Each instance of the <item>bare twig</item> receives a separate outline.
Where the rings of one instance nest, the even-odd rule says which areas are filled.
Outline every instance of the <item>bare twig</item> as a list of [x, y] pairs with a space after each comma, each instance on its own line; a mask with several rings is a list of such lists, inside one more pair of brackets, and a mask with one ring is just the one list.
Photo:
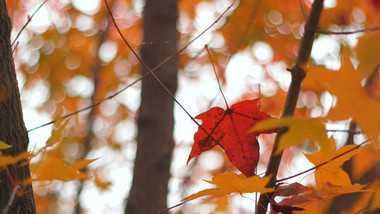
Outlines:
[[23, 26], [16, 36], [11, 45], [12, 47], [16, 41], [21, 34], [27, 26], [32, 20], [32, 19], [34, 16], [42, 7], [48, 0], [45, 0], [34, 12], [31, 16], [29, 16], [27, 21]]
[[307, 20], [309, 16], [309, 14], [308, 14], [306, 9], [304, 5], [302, 0], [299, 0], [299, 4], [301, 8], [302, 13], [305, 20]]
[[[41, 125], [28, 130], [28, 132], [33, 131], [38, 129], [55, 123], [61, 120], [68, 118], [77, 114], [81, 112], [83, 112], [99, 105], [107, 101], [112, 99], [140, 81], [151, 74], [152, 73], [148, 72], [128, 85], [111, 95], [98, 102], [95, 103], [79, 110], [62, 116], [51, 121]], [[185, 50], [196, 40], [215, 25], [227, 12], [234, 4], [236, 0], [234, 0], [218, 18], [208, 27], [192, 40], [189, 42], [182, 48], [176, 53], [169, 57], [163, 61], [153, 69], [147, 69], [153, 72], [166, 63], [183, 52]], [[121, 32], [119, 32], [122, 37], [124, 39], [125, 43], [126, 41]], [[105, 1], [106, 5], [108, 5], [106, 0]], [[109, 9], [109, 13], [112, 14], [112, 13]], [[116, 27], [117, 26], [115, 21], [114, 23]]]
[[189, 199], [191, 200], [182, 201], [182, 202], [175, 205], [159, 211], [154, 214], [160, 214], [165, 213], [170, 210], [177, 207], [182, 205], [190, 201], [195, 200], [193, 199]]
[[353, 134], [362, 134], [362, 132], [361, 131], [351, 130], [325, 130], [328, 132], [341, 132]]
[[[314, 0], [311, 10], [310, 15], [305, 25], [305, 32], [301, 42], [296, 63], [296, 64], [291, 70], [292, 80], [288, 91], [285, 105], [282, 113], [282, 117], [289, 116], [293, 116], [298, 98], [302, 82], [306, 74], [303, 68], [307, 63], [310, 57], [312, 46], [314, 41], [314, 37], [317, 29], [320, 15], [323, 8], [323, 0]], [[282, 135], [287, 132], [286, 128], [283, 128], [278, 131], [272, 151], [265, 176], [271, 176], [271, 179], [267, 187], [274, 187], [277, 181], [277, 175], [282, 156], [282, 152], [277, 155], [276, 153], [279, 141]], [[259, 203], [261, 205], [257, 207], [257, 214], [265, 214], [267, 210], [262, 207], [267, 207], [269, 202], [269, 198], [272, 198], [264, 194], [260, 195]]]
[[15, 196], [17, 192], [20, 187], [21, 186], [15, 186], [13, 189], [7, 204], [3, 209], [1, 213], [2, 214], [7, 214], [11, 206], [12, 205], [15, 198]]
[[345, 31], [339, 32], [333, 31], [329, 31], [317, 29], [316, 32], [320, 34], [325, 34], [342, 35], [347, 35], [359, 33], [372, 32], [380, 31], [380, 26], [378, 26], [376, 27], [367, 29], [363, 29], [351, 31]]

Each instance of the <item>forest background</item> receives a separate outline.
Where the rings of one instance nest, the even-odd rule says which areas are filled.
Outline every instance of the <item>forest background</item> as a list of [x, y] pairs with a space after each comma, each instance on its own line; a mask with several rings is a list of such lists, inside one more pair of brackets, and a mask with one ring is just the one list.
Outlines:
[[[120, 213], [124, 210], [132, 183], [137, 134], [136, 122], [139, 110], [141, 86], [140, 75], [141, 63], [131, 50], [151, 50], [161, 46], [165, 49], [174, 44], [179, 48], [163, 55], [163, 59], [153, 63], [152, 68], [177, 53], [178, 67], [178, 89], [175, 98], [193, 118], [213, 106], [226, 107], [220, 92], [224, 92], [228, 105], [245, 100], [260, 98], [259, 109], [275, 118], [282, 116], [289, 85], [297, 67], [307, 74], [300, 91], [293, 119], [274, 120], [262, 125], [262, 130], [288, 126], [287, 140], [282, 141], [280, 149], [285, 149], [277, 174], [278, 182], [274, 194], [267, 194], [266, 183], [257, 182], [253, 189], [238, 187], [249, 178], [240, 177], [231, 187], [217, 179], [232, 175], [225, 171], [238, 172], [219, 147], [185, 165], [193, 143], [193, 136], [198, 126], [179, 106], [175, 104], [174, 151], [171, 159], [168, 206], [172, 206], [193, 193], [213, 186], [202, 180], [213, 180], [222, 192], [205, 191], [206, 195], [219, 196], [211, 200], [192, 200], [169, 211], [175, 213], [209, 213], [213, 212], [252, 213], [262, 205], [258, 192], [271, 199], [268, 211], [285, 213], [298, 212], [315, 213], [328, 211], [353, 213], [374, 212], [380, 207], [378, 155], [380, 118], [379, 29], [378, 23], [380, 2], [375, 0], [326, 1], [320, 19], [311, 35], [316, 35], [310, 60], [307, 55], [298, 56], [306, 22], [311, 19], [312, 1], [246, 1], [198, 1], [180, 0], [177, 27], [178, 42], [167, 37], [156, 39], [142, 39], [146, 26], [142, 22], [144, 1], [108, 0], [109, 11], [105, 1], [38, 1], [30, 0], [20, 1], [6, 0], [6, 5], [13, 26], [11, 40], [25, 122], [30, 139], [28, 151], [6, 162], [3, 154], [2, 174], [6, 172], [9, 166], [22, 159], [30, 160], [36, 209], [38, 213]], [[269, 161], [274, 160], [271, 151], [276, 135], [260, 135], [260, 161], [256, 170], [257, 175], [264, 176]], [[12, 191], [2, 202], [4, 210], [11, 207], [12, 198], [22, 196], [16, 181]], [[172, 98], [157, 84], [157, 89], [172, 103]], [[163, 12], [166, 7], [163, 1], [154, 7]], [[289, 179], [293, 175], [315, 166], [312, 170]], [[6, 178], [12, 182], [16, 179], [6, 173]], [[7, 146], [2, 143], [1, 148], [6, 154]], [[300, 58], [305, 58], [306, 62], [299, 64]], [[274, 201], [272, 196], [284, 199]], [[148, 194], [150, 190], [137, 190]], [[353, 206], [346, 206], [349, 199]], [[156, 177], [154, 173], [145, 177]], [[129, 48], [121, 35], [127, 40]], [[190, 196], [195, 198], [203, 194]]]

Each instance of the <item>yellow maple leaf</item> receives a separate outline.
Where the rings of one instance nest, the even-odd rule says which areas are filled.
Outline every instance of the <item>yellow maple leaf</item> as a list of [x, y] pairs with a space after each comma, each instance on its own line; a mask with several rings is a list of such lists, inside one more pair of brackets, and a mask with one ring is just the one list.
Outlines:
[[[333, 185], [342, 186], [348, 186], [352, 184], [348, 175], [345, 171], [341, 169], [341, 166], [354, 155], [356, 154], [357, 150], [355, 150], [348, 152], [350, 150], [357, 146], [355, 145], [347, 145], [336, 151], [334, 139], [330, 138], [329, 145], [327, 152], [323, 152], [321, 151], [315, 154], [305, 154], [306, 157], [310, 162], [319, 167], [315, 171], [315, 177], [317, 188], [322, 188], [325, 184], [329, 183]], [[343, 155], [338, 158], [330, 160], [346, 152], [348, 153]], [[319, 166], [325, 162], [328, 161], [326, 164]]]
[[66, 126], [68, 125], [69, 121], [70, 120], [67, 120], [63, 122], [62, 123], [55, 126], [49, 139], [48, 139], [46, 143], [46, 147], [51, 147], [55, 145], [57, 143], [61, 142], [63, 137], [63, 132]]
[[325, 90], [329, 91], [337, 97], [337, 105], [331, 109], [326, 118], [334, 121], [345, 120], [351, 118], [357, 123], [364, 133], [374, 142], [378, 140], [380, 132], [380, 116], [379, 112], [380, 108], [380, 102], [370, 96], [366, 89], [362, 85], [362, 81], [365, 77], [360, 72], [356, 71], [347, 53], [343, 53], [342, 65], [339, 71], [340, 72], [328, 70], [327, 68], [320, 66], [313, 67], [308, 69], [308, 74], [306, 79], [310, 78], [309, 81], [313, 81], [317, 85]]
[[55, 156], [48, 153], [42, 160], [36, 163], [32, 163], [30, 166], [32, 178], [25, 182], [29, 183], [32, 181], [47, 181], [60, 180], [65, 181], [81, 179], [88, 179], [88, 174], [79, 171], [84, 168], [89, 164], [96, 160], [96, 159], [87, 160], [85, 159], [80, 160], [71, 165], [66, 164], [63, 160]]
[[0, 150], [5, 149], [11, 148], [12, 146], [7, 144], [4, 142], [0, 140]]
[[211, 184], [217, 185], [217, 188], [203, 190], [197, 193], [191, 195], [183, 199], [183, 201], [190, 200], [204, 196], [211, 196], [208, 199], [216, 198], [224, 196], [228, 194], [235, 193], [248, 193], [257, 192], [264, 193], [271, 192], [274, 190], [266, 187], [271, 177], [266, 177], [262, 178], [258, 176], [254, 176], [248, 177], [242, 174], [237, 174], [232, 172], [228, 172], [223, 174], [218, 174], [213, 177], [212, 181], [205, 181]]
[[377, 188], [375, 192], [371, 203], [368, 211], [372, 212], [373, 211], [378, 210], [376, 209], [380, 209], [380, 190], [379, 181], [375, 184], [377, 184]]
[[94, 173], [94, 181], [97, 187], [101, 190], [105, 190], [111, 186], [113, 184], [109, 181], [103, 179], [105, 178], [101, 178], [103, 177], [98, 174], [100, 173]]
[[9, 165], [15, 164], [23, 160], [27, 160], [27, 161], [31, 158], [37, 155], [29, 152], [23, 152], [16, 156], [6, 155], [0, 155], [0, 168]]
[[324, 124], [322, 122], [320, 118], [302, 119], [286, 117], [279, 119], [273, 119], [263, 120], [253, 127], [250, 131], [255, 131], [264, 130], [275, 129], [283, 127], [288, 127], [288, 131], [282, 136], [279, 142], [278, 147], [276, 152], [277, 154], [287, 148], [301, 144], [307, 140], [311, 140], [319, 144], [322, 150], [328, 147], [328, 140], [327, 135]]

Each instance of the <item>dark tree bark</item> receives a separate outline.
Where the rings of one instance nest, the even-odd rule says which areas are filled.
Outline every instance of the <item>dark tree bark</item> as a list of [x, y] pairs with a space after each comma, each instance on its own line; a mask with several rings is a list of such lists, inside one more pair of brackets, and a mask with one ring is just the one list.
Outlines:
[[[173, 100], [161, 87], [151, 75], [142, 80], [141, 103], [137, 122], [138, 126], [137, 147], [137, 152], [135, 162], [133, 182], [129, 197], [127, 201], [125, 212], [129, 214], [144, 214], [153, 213], [166, 208], [168, 188], [168, 181], [170, 177], [170, 167], [173, 145], [173, 129], [174, 125], [173, 110], [174, 104]], [[143, 61], [151, 68], [155, 67], [166, 58], [177, 52], [177, 40], [178, 34], [176, 26], [178, 15], [177, 0], [146, 0], [144, 11], [143, 25], [144, 29], [144, 44], [141, 49], [141, 56]], [[177, 81], [178, 59], [174, 58], [155, 71], [158, 77], [166, 86], [170, 90], [173, 95], [177, 88]], [[142, 67], [141, 73], [144, 74], [148, 71]]]
[[[288, 91], [285, 105], [281, 117], [293, 116], [301, 87], [303, 79], [306, 77], [306, 73], [303, 68], [307, 64], [310, 57], [312, 48], [314, 41], [316, 31], [318, 27], [319, 20], [324, 4], [324, 0], [314, 0], [309, 16], [305, 24], [305, 32], [301, 41], [298, 53], [298, 57], [295, 66], [290, 70], [292, 76], [290, 85]], [[270, 182], [266, 187], [274, 187], [277, 181], [277, 174], [282, 157], [282, 151], [280, 154], [276, 154], [277, 147], [282, 135], [286, 133], [287, 129], [283, 128], [278, 131], [275, 139], [270, 158], [265, 175], [266, 176], [271, 176]], [[258, 202], [258, 206], [256, 206], [256, 214], [263, 214], [267, 213], [267, 208], [272, 194], [261, 194]]]
[[[11, 22], [7, 12], [5, 0], [0, 0], [0, 140], [12, 146], [10, 149], [2, 150], [2, 155], [10, 155], [14, 156], [23, 152], [27, 151], [28, 143], [28, 136], [23, 119], [20, 97], [16, 76], [10, 40], [11, 26]], [[16, 214], [18, 213], [23, 214], [36, 213], [35, 208], [33, 192], [31, 185], [22, 186], [21, 182], [30, 177], [29, 165], [25, 163], [20, 163], [15, 166], [8, 165], [8, 166], [0, 169], [0, 206], [1, 212]]]

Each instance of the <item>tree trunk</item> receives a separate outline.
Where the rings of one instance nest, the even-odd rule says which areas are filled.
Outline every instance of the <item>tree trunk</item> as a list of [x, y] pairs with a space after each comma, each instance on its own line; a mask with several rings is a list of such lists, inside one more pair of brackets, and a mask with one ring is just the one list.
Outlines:
[[[168, 181], [170, 177], [170, 167], [173, 145], [173, 131], [174, 123], [173, 112], [174, 102], [165, 92], [151, 75], [142, 80], [141, 103], [137, 122], [138, 128], [137, 145], [137, 152], [135, 162], [133, 182], [132, 186], [126, 207], [125, 212], [129, 214], [141, 214], [153, 213], [166, 208], [166, 201], [168, 190]], [[151, 68], [155, 67], [166, 58], [177, 52], [177, 39], [178, 34], [176, 26], [178, 15], [177, 0], [146, 0], [143, 25], [144, 29], [144, 44], [141, 49], [141, 56], [143, 61]], [[158, 77], [167, 87], [174, 95], [177, 88], [177, 80], [178, 60], [176, 57], [155, 71]], [[140, 72], [144, 74], [148, 71], [142, 67]]]
[[[10, 19], [8, 15], [5, 0], [0, 0], [0, 140], [12, 146], [11, 148], [5, 150], [1, 150], [2, 155], [10, 155], [14, 156], [23, 152], [27, 151], [28, 143], [28, 136], [23, 119], [20, 97], [16, 76], [10, 41], [11, 23]], [[2, 213], [23, 214], [36, 213], [35, 208], [33, 192], [31, 185], [21, 186], [22, 181], [30, 177], [29, 166], [27, 163], [20, 163], [15, 166], [8, 165], [8, 166], [0, 169], [0, 208]]]

